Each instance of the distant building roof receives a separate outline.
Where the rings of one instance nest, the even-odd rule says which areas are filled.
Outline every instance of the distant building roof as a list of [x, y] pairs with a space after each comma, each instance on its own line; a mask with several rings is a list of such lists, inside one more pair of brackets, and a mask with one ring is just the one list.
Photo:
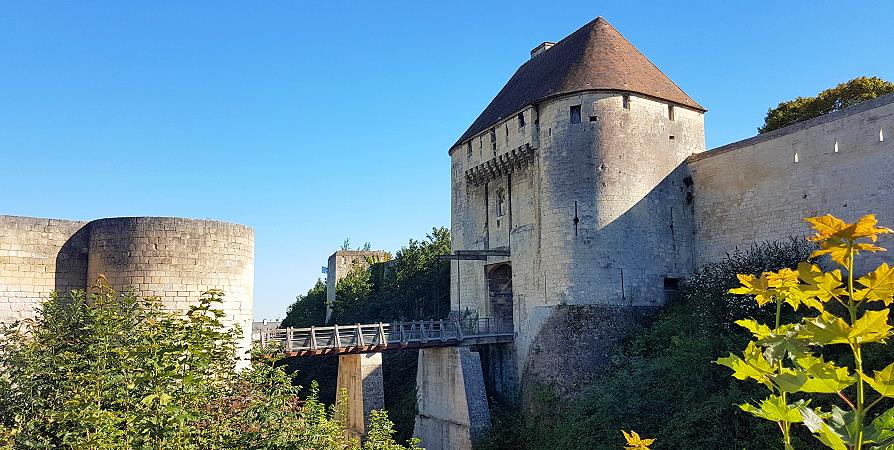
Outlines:
[[522, 65], [476, 120], [454, 145], [458, 145], [525, 107], [552, 96], [590, 90], [612, 90], [632, 92], [665, 100], [700, 111], [706, 110], [686, 94], [601, 16], [592, 21], [557, 43], [544, 49], [537, 47], [531, 59]]

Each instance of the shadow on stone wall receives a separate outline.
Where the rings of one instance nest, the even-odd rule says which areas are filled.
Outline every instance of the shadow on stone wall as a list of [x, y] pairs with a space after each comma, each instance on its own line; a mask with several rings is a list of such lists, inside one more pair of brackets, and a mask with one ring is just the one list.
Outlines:
[[562, 397], [576, 393], [587, 386], [609, 366], [617, 346], [637, 329], [647, 326], [660, 308], [601, 305], [562, 305], [555, 307], [532, 344], [523, 379], [522, 399], [525, 404], [530, 404], [536, 389], [547, 388]]
[[66, 293], [74, 289], [85, 289], [93, 280], [87, 280], [88, 266], [89, 236], [90, 223], [88, 223], [76, 231], [61, 247], [55, 259], [54, 290], [62, 293]]

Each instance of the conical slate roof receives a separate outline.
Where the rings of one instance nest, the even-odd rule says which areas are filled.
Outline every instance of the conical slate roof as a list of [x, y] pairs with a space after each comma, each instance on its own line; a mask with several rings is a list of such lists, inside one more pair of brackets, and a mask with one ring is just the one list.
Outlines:
[[457, 140], [456, 146], [526, 106], [552, 96], [587, 90], [613, 90], [637, 93], [664, 100], [701, 111], [706, 110], [686, 94], [602, 17], [597, 17], [547, 50], [523, 64], [464, 134]]

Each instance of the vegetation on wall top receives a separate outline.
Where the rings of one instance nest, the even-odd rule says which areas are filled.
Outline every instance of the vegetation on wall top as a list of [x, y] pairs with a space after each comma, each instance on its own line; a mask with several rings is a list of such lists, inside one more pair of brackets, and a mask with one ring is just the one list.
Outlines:
[[781, 103], [776, 107], [769, 110], [764, 120], [764, 125], [758, 128], [758, 133], [764, 133], [849, 107], [880, 96], [894, 92], [894, 84], [876, 77], [859, 77], [821, 92], [815, 97], [798, 97], [792, 100]]

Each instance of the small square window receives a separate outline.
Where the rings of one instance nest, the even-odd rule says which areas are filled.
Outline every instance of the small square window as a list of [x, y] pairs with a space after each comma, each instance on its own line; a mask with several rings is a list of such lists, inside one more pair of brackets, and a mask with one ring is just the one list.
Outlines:
[[520, 129], [524, 128], [526, 124], [525, 121], [524, 115], [523, 113], [519, 113], [517, 116], [518, 124], [519, 129]]
[[670, 291], [679, 291], [680, 287], [679, 278], [673, 277], [664, 277], [664, 289]]
[[630, 109], [630, 95], [626, 94], [625, 94], [623, 95], [622, 96], [622, 105], [623, 109]]
[[672, 105], [668, 105], [668, 116], [669, 120], [674, 121], [675, 119], [675, 115], [674, 106]]
[[575, 105], [570, 107], [570, 122], [573, 124], [579, 124], [581, 121], [581, 105]]

